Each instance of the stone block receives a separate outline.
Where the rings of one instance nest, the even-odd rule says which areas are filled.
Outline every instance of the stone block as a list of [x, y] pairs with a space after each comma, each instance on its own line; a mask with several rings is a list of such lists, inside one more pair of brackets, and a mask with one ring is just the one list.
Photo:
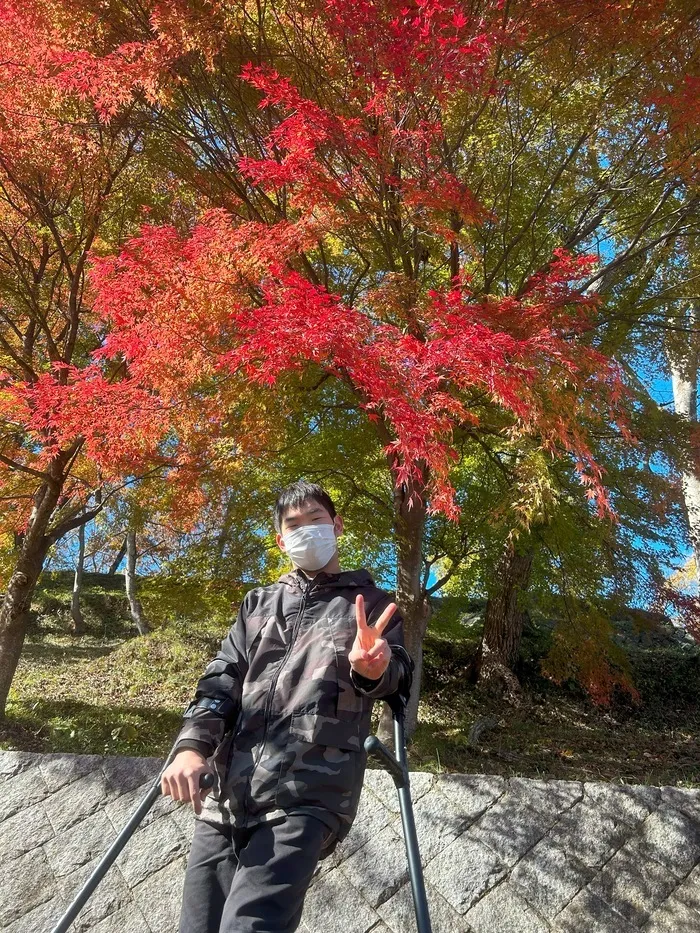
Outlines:
[[3, 787], [6, 780], [27, 769], [38, 766], [44, 755], [37, 753], [19, 751], [0, 751], [0, 776], [3, 780]]
[[[4, 821], [0, 827], [0, 864], [9, 859], [13, 859], [41, 845], [55, 835], [42, 804], [38, 803], [19, 811], [13, 816]], [[12, 871], [9, 866], [1, 871]]]
[[557, 846], [573, 855], [587, 866], [593, 868], [600, 868], [626, 842], [632, 832], [627, 823], [621, 821], [585, 799], [573, 807], [563, 815], [548, 834], [548, 839]]
[[549, 925], [519, 893], [514, 887], [506, 881], [485, 894], [483, 898], [476, 903], [466, 915], [466, 919], [474, 933], [536, 933], [549, 933], [550, 929]]
[[149, 782], [153, 782], [161, 770], [164, 763], [160, 758], [141, 758], [109, 756], [103, 759], [102, 768], [105, 779], [106, 794], [110, 799], [134, 790]]
[[673, 807], [684, 813], [697, 823], [700, 824], [700, 790], [666, 786], [661, 789], [661, 801], [665, 804]]
[[459, 914], [465, 914], [483, 895], [506, 875], [506, 867], [495, 852], [470, 835], [470, 830], [457, 838], [428, 865], [424, 876]]
[[[128, 821], [135, 810], [146, 796], [151, 787], [151, 783], [146, 783], [117, 797], [111, 797], [104, 807], [104, 811], [116, 831], [120, 830]], [[169, 796], [160, 795], [156, 800], [139, 825], [144, 827], [166, 813], [170, 813], [183, 806]], [[192, 810], [191, 804], [187, 804], [188, 809]]]
[[506, 790], [506, 783], [504, 779], [498, 776], [463, 775], [459, 774], [439, 775], [435, 788], [453, 801], [467, 825], [477, 819], [484, 811], [498, 800]]
[[643, 820], [654, 810], [661, 800], [661, 792], [659, 788], [642, 785], [621, 785], [598, 782], [587, 782], [584, 786], [584, 795], [600, 808], [605, 809], [617, 818], [633, 826]]
[[21, 810], [25, 809], [46, 798], [49, 791], [38, 767], [27, 767], [19, 770], [11, 778], [2, 780], [2, 792], [0, 796], [0, 823]]
[[62, 787], [46, 798], [45, 806], [48, 817], [57, 835], [94, 812], [103, 804], [105, 797], [105, 780], [101, 771], [91, 771], [86, 775]]
[[187, 843], [170, 816], [165, 815], [144, 828], [137, 830], [117, 860], [117, 864], [129, 886], [133, 887], [142, 882], [150, 875], [168, 865], [173, 859], [185, 854]]
[[700, 865], [692, 870], [688, 876], [676, 889], [673, 896], [682, 901], [687, 905], [698, 913], [700, 913]]
[[614, 910], [603, 900], [588, 889], [583, 889], [557, 918], [552, 928], [553, 933], [597, 933], [638, 933], [638, 928], [629, 923], [625, 918]]
[[548, 810], [559, 814], [569, 808], [582, 799], [584, 791], [582, 782], [553, 780], [549, 781], [521, 778], [511, 778], [508, 783], [508, 791], [515, 796], [521, 796], [528, 805], [537, 810]]
[[551, 827], [557, 819], [557, 814], [545, 810], [537, 811], [524, 804], [521, 798], [507, 793], [495, 803], [469, 829], [470, 834], [495, 850], [507, 865], [512, 866], [530, 849], [534, 846]]
[[405, 848], [402, 841], [388, 826], [364, 846], [345, 859], [339, 869], [362, 895], [371, 907], [376, 907], [391, 897], [408, 878], [408, 872]]
[[67, 903], [59, 893], [49, 900], [23, 914], [8, 926], [2, 926], [3, 933], [48, 933], [59, 920], [67, 907]]
[[644, 933], [696, 933], [700, 928], [700, 914], [692, 909], [672, 895], [652, 914], [647, 924], [643, 927]]
[[531, 904], [546, 918], [553, 919], [591, 879], [593, 871], [576, 860], [568, 853], [550, 844], [549, 840], [546, 836], [517, 864], [510, 877]]
[[[94, 926], [123, 906], [132, 903], [131, 893], [117, 867], [112, 865], [77, 917], [72, 928], [76, 933], [93, 930]], [[88, 863], [84, 864], [71, 874], [61, 880], [61, 890], [70, 903], [99, 863], [97, 858]]]
[[[382, 802], [386, 808], [395, 813], [399, 813], [398, 793], [392, 778], [384, 769], [367, 769], [365, 773], [364, 786]], [[435, 785], [436, 775], [431, 772], [424, 772], [416, 771], [410, 772], [409, 779], [412, 801], [417, 801]]]
[[636, 852], [641, 859], [652, 858], [666, 866], [678, 880], [683, 879], [700, 859], [700, 826], [678, 810], [664, 804], [639, 825], [638, 833], [629, 845], [633, 845]]
[[[380, 921], [380, 917], [370, 906], [359, 891], [350, 884], [339, 868], [325, 873], [308, 892], [305, 901], [303, 913], [303, 922], [309, 933], [328, 933], [332, 930], [348, 933], [368, 933], [375, 928]], [[332, 905], [333, 917], [329, 930], [329, 905]]]
[[44, 756], [39, 763], [39, 768], [48, 788], [51, 793], [93, 771], [100, 771], [103, 759], [100, 755], [92, 755], [53, 754]]
[[[432, 791], [418, 800], [414, 807], [414, 816], [422, 864], [425, 865], [430, 861], [463, 831], [465, 824], [465, 819], [454, 804], [446, 797], [438, 791]], [[399, 820], [392, 824], [392, 828], [403, 842], [402, 822]]]
[[57, 879], [70, 874], [82, 865], [103, 854], [115, 837], [111, 824], [102, 811], [98, 811], [52, 839], [44, 845], [44, 852]]
[[665, 867], [652, 859], [641, 860], [635, 853], [625, 848], [616, 853], [590, 884], [590, 890], [608, 903], [615, 911], [623, 916], [633, 925], [642, 926], [653, 912], [668, 896], [676, 885], [676, 880]]
[[365, 788], [362, 795], [355, 820], [349, 834], [336, 848], [332, 857], [334, 864], [339, 864], [378, 835], [385, 827], [397, 821], [398, 817], [397, 813], [387, 808], [375, 794]]
[[183, 858], [178, 858], [163, 869], [150, 875], [140, 884], [133, 889], [133, 896], [147, 920], [152, 933], [173, 933], [178, 929], [185, 870], [185, 862]]
[[[402, 886], [392, 897], [377, 909], [391, 933], [416, 933], [417, 929], [414, 905], [410, 882]], [[432, 933], [467, 933], [468, 928], [464, 920], [432, 886], [426, 884], [426, 893], [432, 929]]]
[[133, 903], [111, 914], [91, 928], [90, 933], [151, 933], [147, 923], [139, 908]]
[[2, 896], [0, 900], [0, 928], [8, 925], [44, 902], [51, 900], [58, 893], [55, 880], [45, 855], [41, 849], [27, 853], [5, 865], [2, 883]]

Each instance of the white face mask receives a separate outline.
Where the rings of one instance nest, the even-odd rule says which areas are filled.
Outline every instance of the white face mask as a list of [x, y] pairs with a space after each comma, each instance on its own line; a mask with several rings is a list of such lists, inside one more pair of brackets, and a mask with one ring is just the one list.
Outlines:
[[316, 571], [323, 567], [330, 561], [337, 549], [337, 541], [333, 525], [323, 524], [315, 524], [302, 526], [282, 536], [287, 554], [295, 565], [303, 570]]

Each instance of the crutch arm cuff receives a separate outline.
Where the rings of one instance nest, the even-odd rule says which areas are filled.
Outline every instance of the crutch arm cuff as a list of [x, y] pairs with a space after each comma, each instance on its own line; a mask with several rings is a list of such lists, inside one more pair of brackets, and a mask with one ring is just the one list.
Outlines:
[[205, 742], [186, 738], [177, 743], [175, 750], [176, 754], [185, 750], [192, 750], [198, 752], [205, 758], [210, 757], [213, 752], [213, 750], [210, 744]]

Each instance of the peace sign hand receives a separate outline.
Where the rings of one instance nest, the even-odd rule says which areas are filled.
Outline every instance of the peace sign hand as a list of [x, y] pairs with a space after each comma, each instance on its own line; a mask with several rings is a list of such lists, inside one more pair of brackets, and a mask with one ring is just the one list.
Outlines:
[[382, 677], [389, 664], [392, 655], [390, 647], [386, 640], [381, 637], [397, 607], [393, 602], [388, 605], [374, 626], [367, 625], [363, 596], [358, 594], [355, 604], [356, 608], [357, 634], [351, 650], [348, 656], [351, 667], [358, 674], [372, 680], [377, 680]]

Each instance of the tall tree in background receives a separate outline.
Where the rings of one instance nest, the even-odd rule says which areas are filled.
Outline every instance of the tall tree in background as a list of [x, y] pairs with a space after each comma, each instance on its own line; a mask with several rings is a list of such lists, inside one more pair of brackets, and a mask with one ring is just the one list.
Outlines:
[[[19, 6], [4, 3], [0, 9], [0, 216], [0, 484], [3, 502], [2, 532], [14, 537], [13, 559], [0, 611], [0, 711], [1, 715], [27, 630], [30, 602], [48, 550], [54, 542], [95, 515], [110, 495], [105, 483], [118, 484], [127, 471], [131, 452], [110, 435], [109, 421], [101, 429], [119, 467], [105, 475], [86, 454], [79, 430], [66, 441], [54, 432], [43, 405], [69, 383], [70, 368], [83, 365], [99, 342], [85, 289], [86, 264], [91, 250], [103, 248], [138, 211], [131, 194], [145, 191], [135, 166], [144, 147], [144, 125], [137, 101], [147, 95], [155, 102], [158, 75], [173, 56], [170, 44], [147, 34], [142, 41], [123, 45], [87, 6], [77, 3], [23, 3]], [[122, 416], [130, 420], [138, 409], [138, 397], [130, 397]], [[86, 502], [101, 489], [101, 504], [86, 509]], [[119, 373], [117, 361], [110, 377]]]
[[[542, 475], [560, 457], [588, 515], [605, 516], [610, 509], [591, 434], [602, 425], [628, 443], [619, 373], [607, 358], [629, 356], [638, 324], [656, 315], [660, 276], [694, 223], [695, 200], [688, 179], [694, 144], [666, 126], [694, 59], [692, 9], [685, 2], [465, 4], [448, 0], [340, 2], [315, 0], [303, 6], [280, 1], [262, 7], [211, 3], [204, 18], [196, 5], [160, 3], [150, 16], [114, 4], [109, 17], [132, 42], [122, 48], [84, 30], [48, 76], [33, 64], [22, 72], [61, 90], [72, 107], [111, 116], [118, 147], [145, 128], [130, 156], [146, 158], [155, 176], [186, 190], [186, 200], [161, 213], [115, 258], [95, 262], [95, 305], [79, 289], [80, 307], [95, 310], [93, 335], [71, 356], [43, 359], [35, 379], [11, 356], [1, 397], [3, 416], [16, 426], [23, 455], [7, 448], [8, 468], [39, 483], [36, 442], [83, 457], [91, 488], [149, 465], [176, 466], [191, 517], [206, 512], [209, 493], [224, 553], [234, 516], [243, 514], [222, 483], [203, 483], [215, 438], [229, 435], [237, 451], [262, 449], [272, 421], [267, 393], [274, 389], [282, 409], [302, 386], [319, 406], [341, 404], [373, 432], [389, 482], [362, 485], [361, 493], [382, 502], [394, 528], [398, 600], [406, 618], [409, 648], [420, 666], [432, 584], [425, 566], [440, 567], [439, 586], [456, 578], [474, 550], [473, 528], [464, 519], [467, 468], [483, 454], [494, 466], [508, 457], [513, 527], [507, 528], [489, 571], [494, 581], [489, 666], [508, 671], [521, 626], [518, 595], [526, 591], [538, 551], [519, 568], [511, 552], [516, 531], [528, 535]], [[10, 647], [1, 680], [10, 683], [23, 626], [4, 624]], [[19, 61], [26, 64], [26, 40], [13, 47], [8, 18], [7, 96]], [[108, 124], [91, 118], [78, 136], [100, 154]], [[55, 126], [51, 94], [32, 113]], [[92, 243], [96, 258], [127, 230]], [[29, 16], [16, 35], [44, 35]], [[24, 332], [21, 325], [7, 340], [16, 357]], [[11, 488], [8, 496], [34, 496], [32, 483]], [[63, 174], [55, 191], [82, 190]], [[41, 567], [41, 548], [37, 549], [26, 593]], [[346, 469], [340, 488], [357, 489], [357, 479]], [[95, 354], [88, 355], [105, 327], [110, 332]], [[440, 515], [453, 523], [440, 542]], [[130, 74], [127, 82], [113, 80], [117, 66]], [[408, 719], [415, 721], [419, 676]], [[130, 94], [115, 100], [112, 89], [127, 86]], [[144, 123], [143, 94], [152, 102]], [[155, 96], [162, 80], [169, 96]], [[46, 210], [41, 191], [34, 209]]]
[[[377, 323], [398, 327], [404, 337], [426, 341], [425, 294], [444, 288], [454, 275], [470, 275], [474, 294], [522, 299], [534, 278], [546, 274], [558, 246], [594, 252], [599, 260], [581, 286], [610, 304], [585, 338], [588, 345], [622, 356], [658, 313], [658, 275], [676, 260], [671, 249], [694, 230], [697, 201], [680, 168], [691, 160], [696, 142], [669, 131], [668, 113], [697, 55], [691, 6], [684, 2], [599, 5], [544, 2], [467, 10], [464, 4], [364, 4], [352, 13], [324, 3], [300, 12], [278, 3], [269, 20], [251, 12], [232, 28], [215, 76], [194, 64], [160, 126], [174, 148], [163, 147], [185, 178], [239, 219], [304, 238], [288, 264], [316, 288], [326, 289]], [[411, 648], [418, 659], [428, 614], [428, 585], [421, 578], [427, 517], [445, 505], [435, 493], [446, 467], [401, 445], [401, 429], [390, 419], [401, 411], [391, 396], [378, 403], [342, 359], [341, 345], [329, 373], [345, 380], [360, 409], [370, 410], [396, 484], [393, 509], [398, 558], [397, 592], [409, 624]], [[518, 606], [527, 587], [535, 543], [525, 527], [526, 548], [510, 534], [491, 574], [494, 588], [485, 636], [482, 675], [507, 675], [517, 653], [523, 618]], [[492, 437], [493, 403], [508, 411], [500, 392], [474, 392], [465, 407], [480, 423], [477, 429], [458, 412], [449, 411], [450, 431], [469, 428], [483, 440]], [[252, 303], [261, 305], [261, 331], [269, 326], [264, 276], [278, 273], [265, 256], [258, 266], [239, 271]], [[259, 341], [255, 363], [264, 379], [273, 378], [282, 350]], [[558, 410], [551, 406], [541, 434], [531, 421], [524, 433], [547, 451]], [[305, 338], [287, 324], [278, 330], [278, 342], [298, 358]], [[496, 430], [517, 450], [518, 428], [505, 417]], [[253, 108], [247, 84], [253, 83], [263, 95], [263, 115]], [[447, 573], [453, 575], [470, 544], [462, 542]], [[312, 38], [311, 23], [330, 39], [321, 47]], [[589, 428], [600, 415], [594, 403], [583, 419]], [[314, 365], [326, 350], [315, 346], [305, 356]], [[286, 283], [280, 283], [275, 301], [283, 305]], [[672, 88], [669, 103], [659, 100], [660, 89]], [[574, 473], [585, 461], [574, 455], [569, 462]], [[407, 416], [425, 420], [420, 404]]]
[[[662, 89], [683, 86], [683, 75], [698, 65], [692, 5], [681, 3], [636, 3], [633, 9], [620, 4], [533, 4], [510, 7], [528, 20], [529, 29], [520, 46], [502, 57], [504, 90], [485, 103], [474, 131], [476, 139], [473, 188], [489, 211], [491, 221], [475, 230], [480, 247], [479, 272], [488, 286], [517, 292], [556, 244], [597, 253], [600, 263], [584, 287], [601, 298], [593, 344], [618, 360], [637, 395], [640, 342], [650, 345], [649, 332], [664, 323], [663, 274], [678, 264], [677, 246], [693, 236], [697, 223], [697, 196], [680, 167], [691, 157], [698, 140], [669, 133], [669, 108], [658, 100]], [[496, 657], [506, 672], [515, 661], [532, 565], [532, 549], [540, 547], [541, 536], [525, 530], [517, 550], [508, 534], [492, 584], [493, 590], [482, 647], [484, 656]], [[692, 282], [691, 271], [678, 269], [678, 286]]]
[[79, 635], [84, 634], [85, 628], [85, 622], [82, 613], [80, 601], [83, 581], [85, 552], [85, 524], [84, 522], [79, 525], [77, 530], [78, 536], [78, 552], [75, 558], [75, 570], [74, 579], [71, 597], [71, 615], [73, 622], [73, 628], [74, 634]]
[[[182, 395], [238, 381], [283, 386], [290, 374], [312, 372], [341, 381], [377, 432], [394, 485], [392, 505], [397, 557], [397, 597], [406, 620], [407, 642], [419, 670], [408, 719], [415, 722], [423, 643], [428, 617], [422, 577], [425, 524], [429, 513], [459, 515], [449, 474], [456, 457], [452, 435], [457, 428], [477, 434], [493, 408], [501, 412], [501, 429], [511, 440], [532, 435], [549, 455], [572, 451], [589, 497], [605, 515], [607, 499], [580, 424], [582, 405], [591, 418], [614, 419], [620, 382], [602, 354], [579, 338], [588, 330], [594, 304], [576, 286], [593, 273], [592, 261], [552, 249], [514, 295], [470, 283], [471, 230], [485, 216], [465, 180], [474, 99], [488, 100], [508, 30], [497, 7], [484, 17], [466, 15], [463, 4], [434, 2], [407, 7], [389, 0], [350, 8], [326, 1], [301, 10], [283, 5], [242, 13], [215, 71], [197, 68], [177, 92], [186, 109], [163, 114], [166, 131], [180, 118], [179, 145], [189, 144], [201, 167], [213, 146], [219, 172], [221, 150], [237, 154], [226, 173], [228, 210], [209, 211], [187, 239], [171, 228], [148, 227], [114, 260], [100, 261], [95, 268], [96, 309], [110, 325], [101, 359], [125, 358], [137, 384], [161, 399], [178, 376]], [[78, 411], [86, 373], [77, 373], [67, 396]], [[70, 437], [70, 412], [55, 400], [57, 417]], [[208, 124], [209, 109], [225, 121], [225, 134]]]

